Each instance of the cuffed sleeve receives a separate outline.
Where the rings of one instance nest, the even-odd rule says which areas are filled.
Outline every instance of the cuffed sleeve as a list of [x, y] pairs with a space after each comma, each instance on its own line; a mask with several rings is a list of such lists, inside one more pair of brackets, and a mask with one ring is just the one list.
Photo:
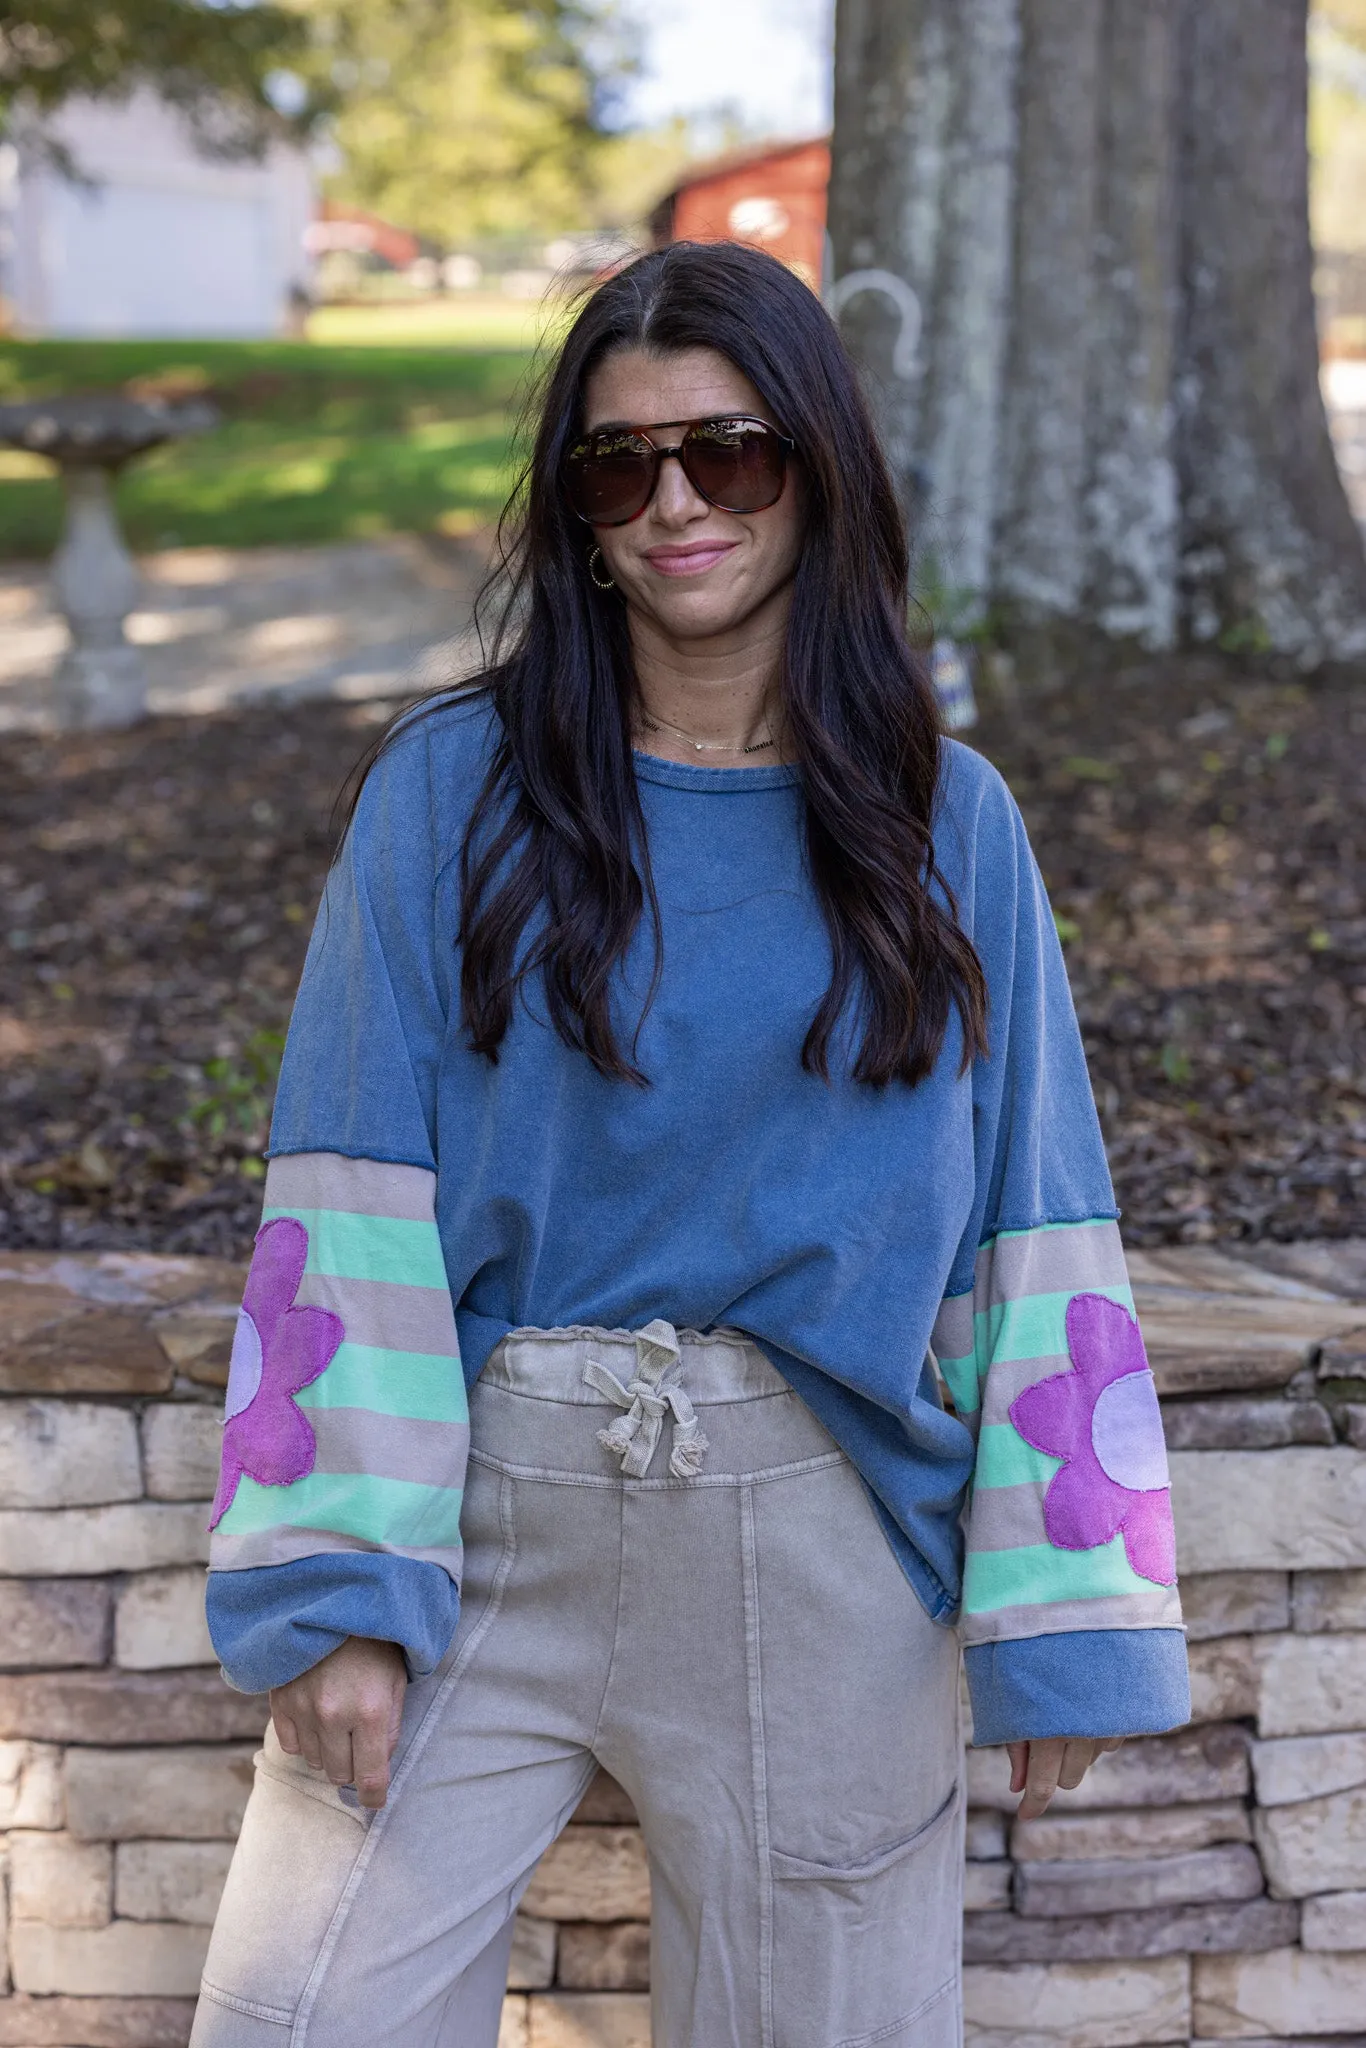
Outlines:
[[211, 1638], [229, 1684], [253, 1695], [292, 1682], [352, 1636], [394, 1642], [402, 1649], [410, 1678], [421, 1677], [436, 1668], [453, 1637], [459, 1613], [458, 1589], [443, 1568], [400, 1555], [355, 1552], [342, 1555], [314, 1554], [285, 1564], [242, 1571], [220, 1570], [210, 1574], [206, 1604]]
[[1134, 1631], [1103, 1629], [970, 1645], [964, 1653], [972, 1706], [975, 1744], [984, 1746], [1063, 1735], [1096, 1738], [1164, 1732], [1190, 1718], [1185, 1634], [1180, 1627]]
[[968, 1503], [961, 1625], [977, 1743], [1069, 1735], [1120, 1736], [1165, 1731], [1189, 1719], [1189, 1697], [1167, 1467], [1157, 1395], [1134, 1310], [1104, 1151], [1059, 944], [1042, 882], [1013, 804], [1002, 792], [1011, 844], [992, 865], [993, 878], [1014, 877], [1013, 907], [998, 898], [986, 930], [991, 1050], [974, 1077], [977, 1201], [931, 1344], [957, 1414], [976, 1435], [976, 1456]]
[[436, 1218], [435, 1078], [444, 1036], [446, 995], [433, 938], [436, 855], [421, 737], [408, 733], [373, 773], [324, 896], [290, 1030], [271, 1140], [264, 1208], [234, 1342], [226, 1401], [221, 1473], [212, 1513], [208, 1614], [228, 1679], [248, 1690], [288, 1682], [354, 1633], [400, 1643], [414, 1672], [438, 1662], [456, 1624], [462, 1557], [459, 1524], [468, 1451], [468, 1411], [452, 1300]]

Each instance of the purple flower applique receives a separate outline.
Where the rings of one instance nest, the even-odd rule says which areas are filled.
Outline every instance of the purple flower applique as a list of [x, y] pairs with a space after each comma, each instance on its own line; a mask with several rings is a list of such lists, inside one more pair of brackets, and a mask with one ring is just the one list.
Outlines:
[[1047, 1539], [1058, 1548], [1083, 1551], [1107, 1543], [1122, 1530], [1127, 1561], [1137, 1575], [1161, 1585], [1175, 1584], [1175, 1544], [1166, 1453], [1156, 1389], [1137, 1323], [1122, 1306], [1099, 1294], [1074, 1295], [1065, 1315], [1071, 1369], [1045, 1379], [1019, 1394], [1008, 1411], [1018, 1433], [1035, 1449], [1065, 1461], [1048, 1486], [1043, 1509]]
[[209, 1527], [214, 1529], [232, 1504], [243, 1473], [262, 1485], [288, 1485], [312, 1471], [318, 1449], [312, 1426], [292, 1396], [322, 1375], [345, 1337], [341, 1318], [320, 1307], [293, 1305], [307, 1263], [309, 1239], [305, 1226], [294, 1218], [280, 1217], [265, 1223], [258, 1233], [231, 1353], [220, 1476]]

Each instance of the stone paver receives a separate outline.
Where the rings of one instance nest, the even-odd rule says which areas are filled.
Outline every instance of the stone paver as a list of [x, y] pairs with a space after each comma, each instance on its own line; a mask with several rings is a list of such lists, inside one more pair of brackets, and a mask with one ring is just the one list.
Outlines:
[[[143, 651], [150, 677], [149, 707], [156, 713], [205, 713], [254, 699], [328, 697], [365, 701], [405, 695], [469, 668], [473, 659], [467, 633], [483, 560], [475, 545], [434, 536], [397, 535], [316, 548], [174, 549], [142, 558], [143, 600], [128, 622], [128, 637]], [[45, 564], [23, 563], [0, 567], [0, 730], [44, 729], [49, 724], [48, 681], [66, 646], [66, 627], [52, 606]]]

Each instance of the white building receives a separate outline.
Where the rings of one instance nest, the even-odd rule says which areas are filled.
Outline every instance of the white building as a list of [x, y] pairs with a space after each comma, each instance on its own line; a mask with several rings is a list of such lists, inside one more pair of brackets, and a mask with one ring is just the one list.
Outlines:
[[277, 144], [259, 161], [223, 160], [197, 150], [183, 117], [148, 91], [122, 104], [72, 100], [46, 123], [46, 133], [63, 146], [80, 177], [68, 178], [32, 139], [9, 149], [0, 203], [6, 217], [3, 241], [3, 287], [17, 332], [28, 336], [266, 338], [286, 332], [311, 275], [304, 236], [313, 212], [313, 177], [304, 152]]

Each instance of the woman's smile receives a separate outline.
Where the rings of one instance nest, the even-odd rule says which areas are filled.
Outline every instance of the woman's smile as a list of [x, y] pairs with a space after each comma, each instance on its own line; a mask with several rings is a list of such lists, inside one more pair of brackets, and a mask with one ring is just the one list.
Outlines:
[[668, 576], [684, 576], [702, 574], [727, 558], [739, 546], [737, 542], [715, 539], [705, 539], [684, 543], [659, 545], [644, 551], [643, 559], [659, 573]]

